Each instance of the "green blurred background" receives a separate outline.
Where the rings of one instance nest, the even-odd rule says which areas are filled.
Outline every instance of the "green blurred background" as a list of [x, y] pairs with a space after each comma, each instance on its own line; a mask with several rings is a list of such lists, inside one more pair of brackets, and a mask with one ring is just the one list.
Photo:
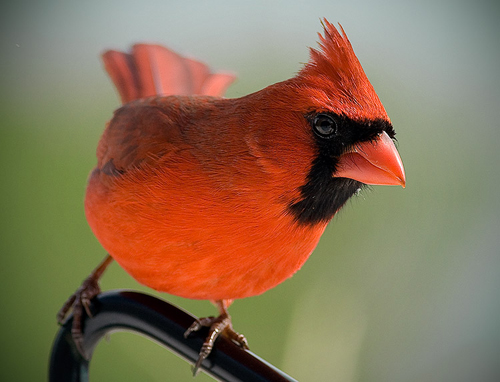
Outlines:
[[[49, 352], [56, 330], [55, 312], [105, 254], [86, 224], [82, 203], [87, 175], [95, 163], [95, 147], [105, 124], [120, 102], [99, 61], [99, 54], [106, 48], [126, 49], [136, 41], [158, 42], [210, 63], [215, 69], [236, 71], [240, 79], [228, 91], [228, 97], [240, 96], [292, 76], [308, 58], [307, 46], [315, 46], [321, 17], [342, 23], [368, 75], [394, 123], [407, 175], [407, 188], [373, 187], [352, 200], [330, 225], [312, 257], [293, 278], [261, 296], [235, 302], [231, 309], [235, 327], [246, 335], [253, 351], [301, 381], [499, 381], [500, 377], [500, 224], [499, 182], [500, 52], [499, 6], [493, 1], [306, 1], [122, 1], [19, 1], [0, 5], [1, 74], [0, 79], [1, 262], [0, 273], [1, 338], [0, 381], [34, 381], [46, 379]], [[97, 347], [90, 369], [92, 381], [192, 381], [189, 365], [157, 345], [131, 333], [116, 333]], [[114, 264], [101, 282], [104, 289], [131, 288], [146, 291]], [[216, 313], [209, 303], [161, 295], [198, 316]], [[196, 381], [211, 380], [205, 374]]]

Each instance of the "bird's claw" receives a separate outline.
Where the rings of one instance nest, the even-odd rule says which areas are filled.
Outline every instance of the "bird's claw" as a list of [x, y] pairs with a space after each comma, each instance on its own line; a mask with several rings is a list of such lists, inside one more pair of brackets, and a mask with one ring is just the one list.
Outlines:
[[217, 338], [222, 334], [244, 349], [248, 349], [248, 343], [246, 339], [243, 335], [236, 332], [232, 327], [231, 318], [226, 312], [217, 317], [207, 317], [198, 319], [188, 328], [184, 334], [185, 339], [192, 333], [198, 331], [204, 327], [209, 327], [209, 333], [200, 350], [198, 359], [193, 368], [193, 375], [196, 376], [202, 363], [210, 354]]
[[101, 292], [98, 282], [93, 274], [86, 279], [73, 295], [71, 295], [57, 314], [57, 320], [59, 324], [63, 325], [65, 317], [66, 317], [71, 309], [73, 310], [73, 318], [71, 332], [76, 347], [80, 354], [85, 358], [87, 358], [83, 346], [83, 331], [82, 325], [84, 310], [89, 317], [93, 317], [93, 315], [90, 308], [91, 300]]
[[211, 327], [211, 325], [215, 322], [216, 318], [212, 316], [208, 317], [200, 318], [193, 322], [193, 324], [188, 328], [184, 334], [184, 338], [188, 338], [190, 334], [191, 334], [198, 331], [204, 327]]

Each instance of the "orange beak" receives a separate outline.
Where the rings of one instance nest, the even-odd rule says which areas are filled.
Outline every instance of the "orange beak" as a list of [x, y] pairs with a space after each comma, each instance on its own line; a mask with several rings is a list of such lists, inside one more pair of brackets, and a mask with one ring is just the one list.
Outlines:
[[353, 179], [369, 185], [400, 185], [405, 188], [405, 174], [403, 164], [398, 152], [392, 140], [387, 133], [382, 132], [375, 141], [367, 142], [354, 146], [352, 150], [342, 155], [338, 164], [338, 170], [335, 174], [335, 177], [341, 177]]

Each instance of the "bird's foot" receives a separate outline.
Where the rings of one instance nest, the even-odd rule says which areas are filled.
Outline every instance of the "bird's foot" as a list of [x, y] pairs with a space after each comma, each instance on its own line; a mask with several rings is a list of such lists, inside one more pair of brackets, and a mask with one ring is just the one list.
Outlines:
[[89, 317], [94, 317], [90, 309], [91, 300], [101, 292], [98, 282], [104, 271], [113, 259], [108, 255], [104, 260], [83, 282], [80, 287], [76, 290], [74, 294], [69, 297], [57, 314], [57, 320], [59, 324], [63, 324], [66, 317], [72, 308], [73, 312], [73, 317], [71, 333], [77, 349], [82, 356], [87, 359], [83, 346], [83, 328], [82, 326], [84, 310]]
[[236, 332], [232, 327], [231, 318], [227, 312], [223, 312], [217, 317], [208, 317], [197, 319], [187, 330], [184, 334], [185, 339], [192, 333], [198, 331], [204, 327], [209, 327], [209, 333], [199, 353], [199, 356], [197, 361], [193, 368], [193, 375], [196, 376], [199, 368], [204, 360], [208, 357], [212, 350], [216, 340], [221, 334], [241, 347], [245, 349], [249, 349], [247, 340], [243, 335]]
[[96, 279], [91, 275], [83, 282], [73, 295], [71, 295], [59, 311], [57, 315], [58, 324], [63, 324], [65, 318], [71, 309], [73, 310], [73, 317], [71, 333], [77, 349], [84, 358], [86, 357], [83, 347], [83, 334], [82, 325], [84, 310], [89, 317], [93, 317], [90, 307], [90, 301], [101, 292], [100, 288]]

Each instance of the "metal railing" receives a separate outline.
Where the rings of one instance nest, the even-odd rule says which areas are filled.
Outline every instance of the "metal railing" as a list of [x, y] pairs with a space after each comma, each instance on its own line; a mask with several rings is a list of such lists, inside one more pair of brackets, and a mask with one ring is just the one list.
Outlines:
[[[68, 318], [56, 336], [51, 353], [49, 372], [49, 382], [87, 382], [89, 378], [89, 365], [92, 354], [99, 341], [110, 331], [126, 330], [142, 334], [154, 340], [192, 364], [197, 361], [199, 351], [205, 339], [206, 331], [195, 332], [186, 340], [183, 334], [196, 318], [188, 313], [164, 301], [152, 296], [132, 291], [110, 291], [99, 295], [92, 301], [91, 310], [94, 317], [85, 316], [83, 323], [83, 348], [89, 359], [84, 359], [77, 350], [71, 334], [72, 315]], [[219, 337], [211, 354], [202, 364], [200, 369], [218, 381], [273, 381], [282, 382], [295, 380], [249, 351], [241, 348], [224, 337]]]

